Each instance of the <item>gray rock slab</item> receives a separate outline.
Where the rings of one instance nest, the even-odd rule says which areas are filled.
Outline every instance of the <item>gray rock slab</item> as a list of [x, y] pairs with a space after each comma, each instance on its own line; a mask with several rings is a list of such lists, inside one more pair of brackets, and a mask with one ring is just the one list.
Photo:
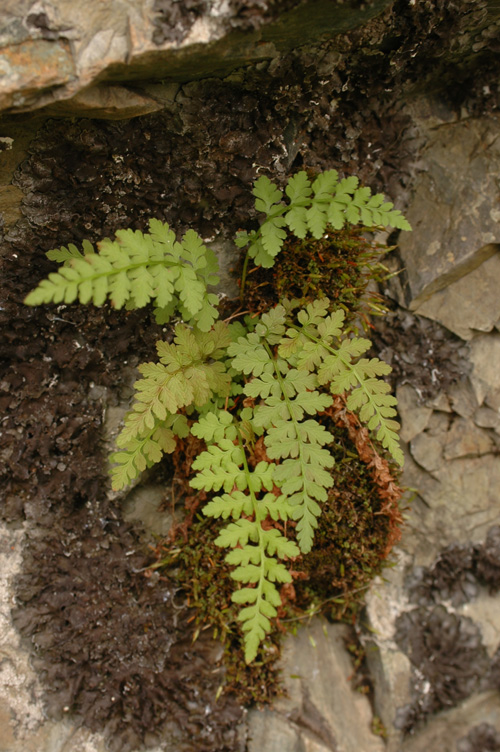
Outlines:
[[433, 294], [470, 273], [498, 251], [500, 238], [498, 201], [500, 197], [500, 140], [498, 140], [499, 118], [495, 116], [486, 116], [442, 125], [428, 130], [427, 141], [420, 158], [421, 172], [417, 178], [412, 199], [405, 213], [413, 228], [413, 233], [400, 233], [399, 250], [406, 277], [404, 288], [405, 303], [412, 309], [416, 309]]
[[433, 473], [439, 469], [443, 463], [442, 453], [443, 445], [441, 440], [427, 433], [423, 433], [414, 437], [410, 444], [410, 451], [415, 461], [424, 469], [431, 473]]
[[497, 251], [477, 268], [456, 281], [449, 284], [446, 288], [435, 293], [429, 299], [418, 306], [417, 313], [440, 323], [463, 339], [470, 340], [478, 331], [489, 332], [493, 330], [496, 323], [500, 318], [500, 255]]
[[500, 463], [497, 455], [487, 454], [481, 457], [448, 460], [433, 472], [433, 479], [437, 482], [431, 486], [416, 482], [425, 504], [413, 507], [410, 515], [413, 540], [411, 544], [414, 549], [422, 545], [424, 551], [432, 542], [435, 552], [453, 543], [463, 543], [483, 540], [489, 528], [498, 522], [500, 503]]
[[458, 613], [471, 619], [480, 627], [483, 642], [491, 658], [493, 656], [500, 645], [500, 598], [490, 593], [486, 589], [482, 589], [478, 596], [468, 603], [466, 603], [456, 610]]
[[436, 396], [429, 399], [425, 403], [425, 405], [432, 408], [433, 410], [450, 413], [452, 410], [449, 397], [443, 392], [439, 392]]
[[[300, 3], [276, 17], [265, 16], [266, 5], [255, 13], [254, 22], [241, 29], [242, 18], [237, 18], [238, 6], [219, 0], [204, 4], [202, 13], [187, 14], [184, 27], [165, 21], [166, 34], [158, 36], [158, 22], [161, 18], [153, 0], [88, 0], [84, 4], [70, 0], [36, 3], [30, 0], [3, 0], [0, 12], [0, 110], [24, 111], [54, 104], [78, 95], [75, 109], [81, 113], [83, 107], [90, 115], [94, 106], [98, 117], [107, 117], [110, 106], [113, 117], [121, 107], [128, 113], [132, 105], [137, 108], [154, 106], [154, 98], [149, 101], [129, 101], [118, 92], [112, 103], [104, 106], [99, 96], [87, 90], [94, 83], [151, 80], [188, 81], [207, 76], [226, 76], [239, 67], [279, 57], [282, 53], [307, 43], [318, 42], [362, 25], [385, 9], [394, 0], [374, 0], [355, 9], [341, 3], [323, 0]], [[43, 14], [43, 23], [36, 23], [37, 15]]]
[[487, 432], [476, 426], [472, 420], [458, 417], [453, 422], [449, 431], [446, 437], [446, 441], [444, 445], [443, 456], [446, 459], [454, 459], [462, 457], [471, 457], [483, 455], [493, 451], [495, 447], [493, 439], [489, 436]]
[[249, 752], [322, 752], [338, 750], [344, 752], [381, 752], [385, 749], [382, 740], [371, 732], [372, 712], [367, 698], [352, 689], [349, 679], [353, 672], [352, 662], [344, 644], [348, 632], [346, 626], [315, 619], [307, 626], [300, 628], [296, 636], [288, 637], [284, 647], [282, 676], [289, 697], [278, 700], [273, 710], [251, 710], [248, 718]]
[[433, 411], [432, 408], [427, 406], [422, 403], [416, 390], [408, 384], [397, 386], [396, 395], [398, 402], [398, 412], [401, 419], [401, 423], [400, 436], [403, 441], [409, 442], [426, 428]]
[[457, 752], [457, 742], [465, 736], [473, 727], [482, 723], [488, 723], [495, 727], [500, 729], [500, 695], [496, 692], [486, 692], [471, 697], [458, 707], [441, 713], [433, 718], [412, 737], [408, 737], [397, 752]]
[[171, 509], [166, 506], [170, 501], [170, 494], [166, 486], [146, 483], [135, 487], [127, 496], [123, 504], [123, 517], [126, 521], [137, 523], [147, 531], [156, 536], [165, 537], [168, 533], [172, 525], [173, 517]]
[[479, 406], [475, 391], [469, 378], [467, 378], [453, 384], [449, 387], [448, 392], [449, 399], [453, 412], [465, 418], [471, 418], [476, 412]]
[[486, 406], [478, 408], [474, 415], [474, 421], [477, 426], [485, 428], [497, 428], [500, 424], [500, 410], [495, 410]]
[[408, 658], [397, 646], [394, 640], [395, 622], [398, 616], [410, 607], [404, 587], [404, 573], [411, 564], [412, 558], [403, 549], [399, 549], [391, 556], [395, 567], [384, 574], [384, 578], [376, 578], [370, 588], [366, 601], [367, 616], [370, 624], [370, 633], [365, 645], [367, 662], [374, 685], [374, 704], [375, 712], [384, 724], [387, 735], [386, 743], [388, 752], [399, 752], [402, 735], [400, 731], [393, 726], [398, 707], [411, 702], [410, 688], [411, 664]]
[[470, 344], [471, 349], [470, 358], [473, 365], [473, 369], [470, 378], [479, 407], [486, 401], [488, 406], [494, 409], [500, 409], [500, 333], [494, 333], [476, 336]]

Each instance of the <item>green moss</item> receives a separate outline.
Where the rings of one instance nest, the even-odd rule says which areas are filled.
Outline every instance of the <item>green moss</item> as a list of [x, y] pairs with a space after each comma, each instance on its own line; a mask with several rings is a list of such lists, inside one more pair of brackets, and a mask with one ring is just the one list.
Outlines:
[[344, 431], [329, 424], [327, 429], [335, 434], [336, 442], [332, 448], [336, 463], [333, 472], [335, 483], [324, 506], [315, 537], [314, 547], [300, 565], [307, 577], [296, 585], [296, 606], [303, 611], [310, 611], [312, 606], [332, 620], [353, 621], [363, 601], [365, 591], [373, 577], [381, 571], [384, 565], [388, 538], [390, 532], [389, 517], [381, 513], [383, 503], [367, 465], [360, 460], [355, 448]]
[[341, 231], [326, 231], [324, 237], [319, 241], [309, 237], [301, 240], [289, 234], [272, 270], [257, 268], [247, 276], [245, 303], [252, 311], [262, 311], [284, 298], [298, 298], [302, 303], [326, 296], [350, 315], [376, 313], [384, 310], [380, 297], [374, 293], [366, 294], [370, 281], [378, 281], [386, 277], [388, 272], [379, 258], [389, 249], [366, 238], [367, 228], [346, 225]]

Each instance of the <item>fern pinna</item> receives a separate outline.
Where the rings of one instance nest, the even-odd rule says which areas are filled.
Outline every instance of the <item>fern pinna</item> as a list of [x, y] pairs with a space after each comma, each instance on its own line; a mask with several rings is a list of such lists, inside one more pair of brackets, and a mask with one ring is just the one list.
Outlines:
[[[305, 305], [285, 300], [258, 318], [247, 318], [246, 324], [218, 322], [217, 296], [206, 288], [218, 282], [216, 257], [192, 229], [178, 242], [169, 225], [152, 218], [148, 232], [119, 230], [114, 241], [106, 239], [98, 244], [98, 254], [87, 240], [81, 253], [73, 244], [46, 254], [62, 265], [26, 297], [26, 304], [91, 302], [100, 307], [108, 298], [114, 307], [140, 308], [152, 302], [158, 323], [165, 323], [176, 313], [183, 321], [175, 326], [173, 342], [157, 342], [158, 361], [139, 365], [140, 379], [135, 383], [136, 398], [116, 442], [118, 449], [113, 455], [112, 484], [116, 491], [127, 486], [145, 470], [176, 449], [177, 438], [192, 434], [205, 442], [207, 448], [193, 462], [192, 488], [214, 495], [204, 508], [205, 515], [226, 521], [214, 543], [229, 550], [226, 557], [238, 586], [231, 598], [242, 607], [238, 615], [244, 635], [246, 662], [253, 661], [281, 605], [280, 586], [291, 582], [290, 561], [311, 551], [321, 509], [333, 484], [332, 434], [322, 425], [321, 416], [332, 404], [332, 396], [347, 393], [347, 409], [355, 411], [399, 465], [403, 463], [395, 419], [395, 401], [382, 377], [392, 369], [377, 358], [362, 358], [371, 345], [369, 340], [343, 333], [344, 310], [334, 310], [326, 296]], [[333, 169], [311, 180], [304, 170], [289, 178], [284, 194], [265, 176], [254, 183], [255, 208], [265, 216], [258, 230], [238, 233], [235, 243], [241, 248], [248, 246], [241, 282], [243, 291], [248, 258], [265, 267], [271, 267], [288, 233], [320, 239], [327, 228], [340, 229], [346, 223], [411, 229], [404, 216], [382, 197], [359, 185], [356, 177], [341, 179]]]

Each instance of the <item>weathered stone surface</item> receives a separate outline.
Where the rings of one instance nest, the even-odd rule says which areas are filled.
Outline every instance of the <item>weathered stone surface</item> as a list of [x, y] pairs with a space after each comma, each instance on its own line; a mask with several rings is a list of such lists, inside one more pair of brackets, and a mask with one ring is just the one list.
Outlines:
[[0, 212], [5, 228], [7, 228], [15, 224], [21, 216], [20, 206], [23, 195], [22, 191], [16, 187], [11, 185], [0, 187]]
[[171, 527], [173, 519], [171, 511], [167, 508], [167, 493], [165, 487], [158, 485], [146, 484], [133, 489], [127, 497], [123, 506], [123, 516], [126, 521], [135, 522], [142, 526], [149, 532], [156, 536], [165, 537], [168, 533]]
[[489, 593], [485, 590], [482, 590], [478, 597], [470, 602], [465, 604], [458, 609], [459, 613], [472, 619], [481, 629], [483, 643], [487, 649], [490, 657], [493, 657], [500, 644], [500, 599]]
[[345, 625], [329, 623], [316, 619], [311, 624], [300, 629], [296, 636], [287, 638], [283, 659], [283, 678], [289, 697], [279, 700], [272, 711], [251, 711], [248, 721], [249, 737], [248, 752], [285, 752], [323, 752], [340, 749], [344, 752], [382, 752], [384, 745], [381, 739], [371, 732], [371, 711], [367, 698], [352, 690], [348, 679], [354, 670], [343, 641], [349, 636]]
[[480, 335], [474, 338], [471, 344], [471, 353], [470, 358], [473, 365], [473, 369], [470, 378], [479, 406], [485, 402], [494, 409], [500, 409], [500, 370], [498, 366], [500, 359], [500, 335], [496, 332], [488, 335]]
[[400, 752], [428, 752], [436, 750], [443, 752], [457, 752], [457, 742], [467, 734], [473, 727], [482, 723], [489, 723], [498, 729], [500, 722], [500, 698], [496, 692], [486, 692], [474, 696], [467, 700], [457, 708], [443, 712], [434, 718], [432, 722], [421, 728], [416, 736], [407, 738]]
[[69, 722], [48, 721], [45, 716], [41, 688], [37, 677], [30, 664], [30, 653], [20, 642], [20, 638], [11, 621], [10, 612], [13, 602], [13, 582], [22, 565], [22, 544], [25, 532], [22, 528], [14, 530], [3, 524], [0, 527], [0, 752], [105, 752], [104, 742], [97, 736], [84, 729], [78, 729]]
[[426, 168], [418, 175], [414, 188], [414, 196], [405, 214], [413, 227], [413, 233], [402, 233], [399, 242], [399, 249], [406, 276], [404, 288], [405, 303], [412, 309], [416, 309], [433, 294], [472, 271], [497, 252], [500, 235], [498, 224], [500, 213], [498, 209], [500, 170], [500, 144], [497, 139], [499, 122], [497, 116], [486, 116], [475, 120], [447, 123], [428, 132], [428, 141], [422, 152], [422, 162]]
[[432, 473], [440, 468], [442, 464], [442, 454], [443, 444], [441, 440], [427, 433], [423, 433], [414, 437], [411, 443], [411, 452], [414, 459], [420, 466], [429, 472]]
[[470, 379], [462, 379], [462, 380], [451, 386], [448, 392], [450, 402], [455, 413], [465, 418], [469, 418], [474, 415], [479, 405], [473, 388]]
[[[34, 3], [9, 0], [0, 11], [0, 74], [0, 109], [24, 110], [39, 107], [72, 97], [96, 80], [122, 81], [163, 79], [185, 81], [212, 75], [227, 76], [237, 67], [278, 57], [284, 51], [347, 31], [364, 23], [391, 4], [394, 0], [373, 0], [357, 9], [322, 0], [297, 5], [278, 16], [271, 6], [256, 7], [253, 20], [246, 24], [230, 1], [202, 4], [192, 12], [186, 10], [183, 18], [176, 20], [150, 0], [135, 2], [89, 0], [83, 4], [62, 0], [52, 3]], [[75, 104], [79, 113], [84, 106], [89, 112], [95, 104], [97, 118], [103, 109], [101, 97], [88, 92]], [[129, 105], [119, 96], [115, 96], [112, 109], [124, 105], [124, 117], [129, 117]]]
[[477, 268], [460, 279], [451, 283], [444, 289], [434, 293], [429, 299], [418, 306], [417, 310], [419, 314], [437, 321], [465, 340], [470, 340], [477, 331], [490, 332], [500, 317], [500, 297], [498, 293], [500, 286], [500, 255], [497, 251]]
[[426, 490], [421, 483], [419, 490], [427, 505], [415, 508], [416, 518], [413, 524], [418, 530], [417, 537], [426, 536], [433, 541], [436, 550], [452, 543], [479, 540], [484, 538], [490, 526], [498, 522], [498, 490], [500, 486], [500, 463], [496, 455], [488, 454], [479, 458], [461, 458], [442, 463], [440, 467], [432, 472], [439, 485]]
[[92, 86], [79, 92], [69, 100], [62, 100], [51, 106], [48, 113], [58, 115], [69, 115], [83, 117], [89, 116], [102, 119], [122, 119], [135, 117], [164, 109], [164, 103], [144, 94], [125, 86], [102, 83]]
[[495, 446], [493, 441], [485, 431], [475, 425], [471, 420], [459, 417], [454, 420], [446, 437], [446, 441], [444, 446], [443, 457], [448, 460], [464, 457], [470, 457], [483, 455], [494, 450]]
[[485, 428], [496, 428], [500, 423], [500, 411], [484, 406], [479, 408], [474, 415], [474, 421], [477, 426]]
[[396, 391], [396, 395], [398, 402], [398, 412], [401, 419], [401, 423], [400, 436], [403, 441], [409, 442], [426, 428], [433, 411], [431, 408], [421, 404], [419, 397], [415, 389], [409, 385], [404, 384], [398, 387]]
[[425, 404], [435, 410], [449, 413], [453, 411], [452, 410], [448, 396], [444, 392], [440, 392], [435, 398], [428, 400]]
[[0, 109], [4, 110], [11, 107], [28, 108], [54, 88], [70, 84], [76, 77], [76, 70], [75, 65], [68, 42], [59, 40], [53, 42], [42, 39], [32, 39], [13, 46], [0, 49]]
[[398, 616], [409, 607], [404, 585], [404, 572], [412, 560], [402, 548], [392, 555], [397, 567], [384, 574], [384, 580], [378, 578], [374, 581], [367, 596], [367, 614], [370, 625], [370, 634], [366, 647], [366, 658], [370, 673], [374, 681], [374, 710], [385, 726], [387, 737], [387, 752], [398, 751], [401, 740], [401, 732], [395, 728], [394, 723], [398, 706], [411, 702], [410, 687], [411, 665], [409, 659], [397, 646], [394, 640], [395, 622]]

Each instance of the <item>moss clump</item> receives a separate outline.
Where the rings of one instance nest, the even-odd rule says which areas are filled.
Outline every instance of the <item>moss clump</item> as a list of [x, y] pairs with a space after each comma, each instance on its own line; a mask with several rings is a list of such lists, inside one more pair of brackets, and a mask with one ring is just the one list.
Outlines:
[[381, 299], [374, 293], [366, 295], [369, 281], [379, 281], [387, 276], [388, 271], [380, 261], [380, 257], [390, 249], [365, 238], [367, 228], [347, 224], [341, 231], [328, 230], [320, 241], [312, 238], [299, 239], [289, 234], [271, 270], [256, 268], [249, 273], [246, 283], [245, 296], [245, 306], [254, 311], [263, 311], [284, 298], [297, 299], [304, 303], [326, 296], [350, 315], [371, 313], [386, 309], [380, 306]]
[[333, 471], [335, 483], [323, 508], [315, 538], [313, 549], [300, 564], [305, 576], [296, 586], [296, 608], [305, 612], [321, 612], [330, 619], [352, 622], [363, 602], [364, 594], [372, 578], [381, 571], [385, 562], [391, 525], [391, 516], [384, 508], [385, 503], [366, 463], [361, 460], [354, 444], [342, 428], [328, 424], [327, 428], [335, 437], [335, 443], [329, 447], [336, 461]]

